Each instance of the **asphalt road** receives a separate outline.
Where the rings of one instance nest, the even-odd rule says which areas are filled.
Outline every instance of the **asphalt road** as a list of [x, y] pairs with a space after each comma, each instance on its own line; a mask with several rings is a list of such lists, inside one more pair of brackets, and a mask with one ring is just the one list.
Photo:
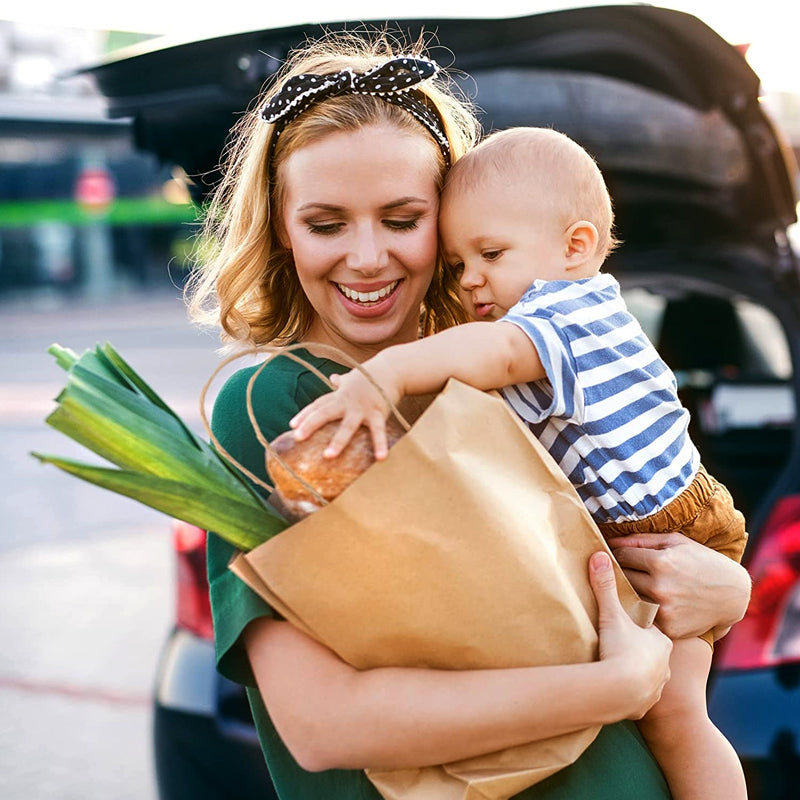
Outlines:
[[144, 296], [131, 295], [103, 304], [51, 298], [12, 303], [0, 300], [0, 460], [4, 491], [0, 497], [0, 698], [0, 796], [6, 800], [128, 800], [151, 800], [156, 797], [150, 748], [150, 697], [159, 650], [169, 629], [173, 610], [173, 566], [168, 520], [157, 512], [41, 465], [27, 454], [32, 450], [96, 460], [43, 423], [64, 378], [46, 348], [54, 341], [78, 351], [107, 339], [189, 423], [201, 431], [197, 402], [200, 390], [217, 363], [216, 338], [190, 327], [177, 290]]

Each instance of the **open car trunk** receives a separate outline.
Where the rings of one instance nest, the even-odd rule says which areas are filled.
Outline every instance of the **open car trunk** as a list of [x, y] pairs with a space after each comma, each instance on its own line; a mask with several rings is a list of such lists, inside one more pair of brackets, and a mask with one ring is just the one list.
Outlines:
[[[683, 400], [693, 412], [695, 435], [708, 467], [728, 482], [753, 523], [771, 495], [791, 488], [797, 377], [789, 352], [800, 352], [796, 306], [798, 270], [786, 237], [786, 227], [796, 221], [795, 163], [759, 104], [759, 81], [739, 51], [692, 15], [656, 7], [631, 5], [581, 8], [510, 19], [415, 19], [390, 21], [387, 28], [404, 32], [410, 41], [426, 32], [434, 59], [454, 69], [461, 91], [477, 105], [486, 131], [518, 125], [552, 126], [577, 140], [598, 160], [614, 200], [617, 234], [624, 244], [607, 265], [626, 289], [646, 292], [661, 309], [639, 302], [637, 310], [659, 321], [649, 332], [678, 374]], [[249, 106], [292, 48], [321, 34], [320, 25], [302, 24], [176, 44], [154, 39], [89, 69], [108, 101], [111, 116], [133, 116], [137, 146], [187, 170], [200, 196], [212, 188], [228, 130]], [[780, 356], [760, 355], [743, 338], [764, 325], [740, 306], [746, 297], [774, 320]], [[717, 419], [733, 394], [769, 411], [771, 406], [791, 409], [777, 419], [760, 414], [725, 425]], [[384, 28], [387, 21], [360, 22], [325, 20], [326, 30]], [[741, 343], [734, 359], [729, 344]]]
[[[620, 237], [628, 241], [697, 236], [698, 225], [708, 226], [706, 232], [769, 238], [795, 220], [795, 197], [787, 168], [789, 156], [758, 103], [759, 81], [739, 52], [698, 19], [682, 12], [646, 6], [608, 6], [574, 9], [511, 19], [421, 19], [392, 21], [388, 28], [405, 32], [412, 41], [423, 32], [435, 32], [434, 58], [468, 74], [458, 82], [480, 109], [486, 130], [514, 125], [546, 125], [562, 130], [592, 152], [603, 170], [615, 199]], [[220, 154], [229, 130], [292, 48], [321, 31], [318, 25], [297, 25], [172, 45], [154, 40], [89, 69], [109, 101], [111, 116], [133, 116], [138, 145], [196, 176], [200, 194], [213, 186]], [[664, 231], [648, 223], [652, 204], [669, 206], [676, 222]], [[352, 21], [326, 21], [326, 29], [358, 29]]]

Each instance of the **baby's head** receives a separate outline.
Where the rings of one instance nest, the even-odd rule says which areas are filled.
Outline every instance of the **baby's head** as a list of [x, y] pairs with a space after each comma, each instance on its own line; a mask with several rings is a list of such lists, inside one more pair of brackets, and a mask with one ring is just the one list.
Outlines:
[[599, 271], [606, 256], [615, 245], [611, 202], [602, 176], [593, 158], [579, 145], [561, 133], [545, 128], [514, 128], [493, 134], [457, 162], [447, 175], [440, 208], [440, 232], [446, 261], [460, 273], [462, 301], [474, 319], [497, 319], [516, 303], [534, 280], [575, 280], [591, 277]]

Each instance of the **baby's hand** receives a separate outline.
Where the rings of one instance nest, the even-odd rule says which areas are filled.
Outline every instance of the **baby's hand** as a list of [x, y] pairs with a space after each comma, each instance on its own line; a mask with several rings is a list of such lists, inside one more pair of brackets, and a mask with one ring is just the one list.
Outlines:
[[[323, 453], [326, 458], [335, 458], [343, 451], [361, 425], [369, 427], [376, 461], [384, 459], [389, 451], [385, 423], [390, 409], [381, 394], [369, 380], [356, 369], [343, 375], [332, 375], [331, 380], [337, 389], [320, 397], [297, 414], [290, 422], [290, 427], [294, 430], [296, 439], [301, 442], [326, 423], [341, 419], [341, 424]], [[400, 398], [389, 397], [394, 403]]]

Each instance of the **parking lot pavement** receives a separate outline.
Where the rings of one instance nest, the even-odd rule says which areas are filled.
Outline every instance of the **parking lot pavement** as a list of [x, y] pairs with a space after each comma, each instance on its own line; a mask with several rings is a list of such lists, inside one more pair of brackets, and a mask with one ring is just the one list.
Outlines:
[[4, 711], [0, 717], [0, 795], [6, 800], [153, 800], [156, 796], [149, 748], [150, 711], [145, 707], [128, 707], [89, 702], [58, 695], [34, 695], [0, 687], [0, 703]]
[[43, 425], [64, 376], [45, 350], [55, 340], [78, 351], [108, 339], [189, 423], [198, 427], [197, 394], [217, 362], [216, 340], [190, 327], [178, 294], [171, 291], [126, 298], [112, 306], [74, 302], [0, 303], [0, 469], [4, 490], [0, 497], [0, 684], [0, 796], [5, 800], [155, 800], [156, 794], [152, 767], [150, 698], [160, 648], [171, 625], [174, 598], [173, 563], [168, 519], [154, 511], [39, 464], [28, 455], [30, 449], [93, 460], [84, 450]]
[[150, 737], [150, 695], [159, 648], [168, 630], [172, 609], [172, 560], [167, 529], [160, 526], [141, 529], [109, 531], [107, 538], [58, 543], [50, 542], [0, 553], [0, 641], [5, 642], [0, 657], [0, 796], [6, 800], [96, 800], [105, 799], [153, 800], [155, 796]]
[[64, 374], [46, 350], [55, 341], [80, 353], [98, 342], [110, 341], [146, 380], [196, 429], [200, 430], [198, 401], [200, 390], [217, 363], [217, 340], [193, 328], [188, 322], [182, 300], [176, 291], [126, 298], [122, 303], [102, 305], [72, 302], [53, 305], [0, 303], [0, 468], [5, 487], [0, 497], [0, 516], [6, 523], [0, 534], [0, 552], [45, 541], [61, 541], [107, 535], [109, 529], [155, 522], [159, 515], [134, 503], [67, 477], [51, 467], [42, 466], [28, 455], [31, 450], [98, 462], [94, 456], [44, 424], [45, 417], [54, 407], [53, 401], [64, 381]]

